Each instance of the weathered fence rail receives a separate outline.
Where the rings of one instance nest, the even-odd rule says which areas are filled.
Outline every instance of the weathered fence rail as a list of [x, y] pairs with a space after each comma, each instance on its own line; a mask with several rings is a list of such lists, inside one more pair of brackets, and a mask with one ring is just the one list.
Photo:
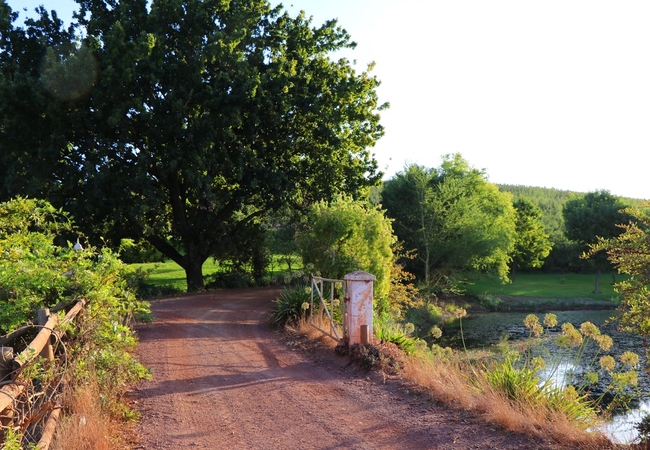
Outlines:
[[[46, 308], [39, 311], [34, 325], [29, 325], [20, 328], [0, 338], [1, 352], [0, 367], [0, 421], [3, 442], [5, 440], [7, 428], [14, 426], [18, 418], [24, 423], [32, 423], [34, 419], [24, 415], [29, 412], [20, 410], [21, 398], [27, 395], [26, 391], [31, 384], [23, 375], [24, 370], [40, 356], [51, 363], [56, 360], [55, 346], [63, 336], [62, 327], [73, 321], [86, 304], [85, 300], [80, 300], [70, 309], [60, 323], [54, 311], [63, 309], [66, 305], [60, 304], [50, 310]], [[41, 410], [38, 415], [42, 415], [40, 430], [40, 436], [35, 447], [40, 450], [48, 449], [52, 440], [61, 408], [56, 402], [56, 397], [59, 393], [51, 386], [43, 386], [40, 399]], [[3, 347], [24, 335], [35, 328], [41, 328], [36, 335], [18, 355], [13, 356], [13, 347]]]

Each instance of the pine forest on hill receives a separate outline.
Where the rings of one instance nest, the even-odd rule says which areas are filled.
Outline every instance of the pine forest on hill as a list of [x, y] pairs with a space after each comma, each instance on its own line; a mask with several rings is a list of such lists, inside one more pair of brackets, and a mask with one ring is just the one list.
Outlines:
[[[576, 245], [567, 239], [564, 233], [565, 228], [562, 210], [567, 201], [586, 195], [585, 193], [551, 188], [517, 185], [497, 184], [499, 190], [511, 193], [515, 201], [521, 198], [527, 199], [541, 209], [542, 213], [541, 219], [553, 245], [553, 249], [545, 262], [543, 270], [550, 271], [585, 271], [585, 264], [577, 257], [583, 252]], [[618, 197], [624, 205], [634, 206], [640, 204], [644, 200], [622, 197]]]

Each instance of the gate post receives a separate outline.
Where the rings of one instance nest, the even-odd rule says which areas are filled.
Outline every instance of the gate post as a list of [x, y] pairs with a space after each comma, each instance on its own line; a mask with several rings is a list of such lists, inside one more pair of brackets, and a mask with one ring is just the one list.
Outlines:
[[[372, 341], [373, 329], [373, 281], [377, 279], [375, 276], [359, 270], [345, 275], [344, 279], [347, 283], [347, 293], [345, 301], [349, 302], [346, 306], [345, 326], [347, 342], [350, 346], [356, 343], [363, 345]], [[362, 328], [365, 330], [362, 334]]]

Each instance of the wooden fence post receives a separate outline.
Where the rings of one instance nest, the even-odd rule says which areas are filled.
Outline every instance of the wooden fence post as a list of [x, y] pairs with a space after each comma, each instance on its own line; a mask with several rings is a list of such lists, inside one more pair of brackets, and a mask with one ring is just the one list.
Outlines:
[[[54, 355], [52, 343], [52, 337], [51, 335], [46, 344], [40, 354], [41, 356], [49, 361], [54, 361]], [[45, 326], [50, 317], [50, 312], [49, 308], [42, 308], [38, 310], [37, 317], [37, 322], [39, 326]]]
[[[14, 353], [12, 347], [0, 347], [0, 382], [9, 382], [12, 378]], [[6, 429], [13, 425], [13, 405], [10, 405], [2, 411], [0, 411], [0, 438], [3, 442], [6, 434]]]

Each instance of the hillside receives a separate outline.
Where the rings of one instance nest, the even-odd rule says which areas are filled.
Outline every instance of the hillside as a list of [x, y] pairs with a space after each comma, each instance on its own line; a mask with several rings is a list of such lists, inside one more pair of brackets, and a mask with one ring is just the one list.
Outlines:
[[[558, 271], [575, 271], [580, 272], [586, 268], [584, 261], [579, 258], [582, 250], [578, 245], [567, 240], [564, 234], [564, 222], [562, 210], [568, 200], [585, 195], [586, 193], [562, 190], [551, 188], [535, 187], [518, 185], [496, 184], [502, 192], [510, 192], [515, 199], [524, 198], [530, 201], [541, 209], [542, 213], [541, 219], [553, 245], [553, 249], [544, 265], [545, 270]], [[644, 200], [622, 197], [618, 197], [623, 204], [631, 206], [640, 204]]]
[[[525, 198], [539, 206], [543, 213], [542, 220], [548, 233], [555, 242], [564, 240], [563, 234], [564, 228], [562, 213], [562, 208], [567, 201], [573, 198], [585, 195], [585, 193], [548, 188], [517, 185], [497, 184], [501, 191], [512, 193], [515, 200], [521, 198]], [[632, 206], [640, 203], [644, 200], [624, 197], [618, 197], [624, 204]]]

